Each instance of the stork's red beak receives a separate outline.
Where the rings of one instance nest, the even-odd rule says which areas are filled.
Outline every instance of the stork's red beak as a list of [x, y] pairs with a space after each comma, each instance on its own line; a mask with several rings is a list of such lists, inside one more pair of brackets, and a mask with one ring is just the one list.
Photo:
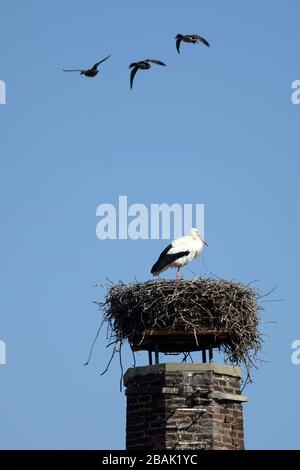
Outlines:
[[198, 234], [199, 239], [200, 239], [205, 246], [208, 246], [207, 242], [204, 240], [200, 234]]

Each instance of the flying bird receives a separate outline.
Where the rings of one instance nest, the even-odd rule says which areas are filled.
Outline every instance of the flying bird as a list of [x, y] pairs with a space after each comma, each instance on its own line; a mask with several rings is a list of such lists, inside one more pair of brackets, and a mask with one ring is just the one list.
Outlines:
[[180, 46], [182, 41], [188, 43], [194, 43], [192, 44], [198, 43], [202, 43], [208, 47], [210, 47], [210, 45], [206, 39], [198, 35], [193, 35], [195, 34], [189, 35], [176, 34], [178, 35], [175, 37], [176, 41], [176, 47], [179, 54], [180, 52]]
[[128, 66], [133, 70], [131, 70], [130, 79], [130, 87], [132, 90], [133, 81], [136, 73], [139, 69], [142, 70], [146, 70], [150, 68], [151, 64], [155, 64], [163, 66], [167, 65], [163, 62], [159, 60], [149, 59], [147, 59], [142, 61], [132, 63]]
[[77, 69], [69, 70], [63, 69], [64, 72], [80, 72], [80, 75], [84, 75], [87, 77], [95, 77], [99, 72], [98, 68], [100, 64], [107, 60], [107, 59], [111, 57], [111, 55], [108, 55], [108, 56], [96, 63], [90, 68], [88, 69]]
[[165, 270], [171, 267], [173, 268], [177, 268], [176, 279], [180, 279], [180, 268], [188, 264], [192, 260], [200, 255], [205, 245], [207, 246], [207, 244], [200, 235], [198, 229], [192, 228], [190, 231], [190, 235], [183, 236], [175, 240], [165, 248], [152, 268], [150, 272], [154, 275], [158, 275]]

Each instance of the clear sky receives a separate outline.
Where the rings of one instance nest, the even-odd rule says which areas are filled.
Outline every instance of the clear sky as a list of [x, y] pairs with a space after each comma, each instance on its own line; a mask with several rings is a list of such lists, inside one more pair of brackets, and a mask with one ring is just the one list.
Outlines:
[[[299, 78], [300, 8], [297, 0], [254, 0], [245, 3], [238, 0], [142, 1], [2, 0], [0, 4], [0, 80], [5, 81], [7, 89], [6, 105], [0, 105], [0, 207], [1, 221], [0, 244], [0, 339], [6, 342], [8, 364], [0, 366], [0, 447], [6, 449], [23, 448], [117, 449], [125, 446], [125, 397], [119, 390], [120, 369], [116, 359], [106, 376], [99, 376], [109, 358], [104, 331], [97, 344], [90, 366], [83, 366], [101, 318], [93, 301], [103, 299], [103, 290], [92, 286], [106, 278], [127, 282], [150, 279], [150, 267], [166, 244], [165, 240], [99, 240], [96, 236], [96, 208], [101, 203], [117, 204], [119, 195], [127, 195], [129, 203], [205, 203], [205, 235], [209, 245], [205, 253], [205, 262], [210, 270], [223, 277], [247, 282], [258, 280], [256, 285], [264, 292], [279, 284], [272, 298], [283, 301], [264, 304], [263, 320], [278, 322], [264, 325], [265, 342], [262, 357], [265, 362], [253, 374], [253, 383], [243, 391], [252, 398], [245, 406], [246, 447], [250, 449], [299, 448], [299, 403], [300, 367], [291, 363], [291, 341], [300, 338], [299, 303], [299, 107], [291, 103], [291, 83]], [[167, 68], [158, 67], [137, 74], [133, 91], [129, 89], [129, 62], [151, 57], [166, 61]], [[199, 33], [210, 41], [212, 47], [183, 45], [181, 55], [176, 53], [174, 37], [177, 33]], [[63, 73], [61, 69], [87, 67], [109, 54], [113, 55], [95, 79]], [[197, 274], [206, 273], [201, 259], [190, 264]], [[131, 355], [128, 349], [124, 356], [124, 368], [131, 366]], [[139, 353], [138, 365], [146, 364], [146, 354]], [[193, 275], [185, 269], [184, 277], [189, 279]]]

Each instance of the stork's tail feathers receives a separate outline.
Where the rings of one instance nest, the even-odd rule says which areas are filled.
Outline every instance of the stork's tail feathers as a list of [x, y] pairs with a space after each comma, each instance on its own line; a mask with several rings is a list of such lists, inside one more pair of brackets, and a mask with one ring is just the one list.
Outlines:
[[160, 274], [170, 263], [170, 262], [166, 255], [163, 259], [158, 259], [156, 263], [153, 266], [151, 270], [151, 274], [154, 276], [156, 276]]

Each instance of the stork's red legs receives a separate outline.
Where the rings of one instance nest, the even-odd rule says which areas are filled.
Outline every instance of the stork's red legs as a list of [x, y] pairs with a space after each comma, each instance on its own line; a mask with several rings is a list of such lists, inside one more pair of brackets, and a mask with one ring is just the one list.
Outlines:
[[182, 274], [180, 272], [180, 267], [178, 267], [176, 273], [176, 280], [178, 280], [182, 279]]

